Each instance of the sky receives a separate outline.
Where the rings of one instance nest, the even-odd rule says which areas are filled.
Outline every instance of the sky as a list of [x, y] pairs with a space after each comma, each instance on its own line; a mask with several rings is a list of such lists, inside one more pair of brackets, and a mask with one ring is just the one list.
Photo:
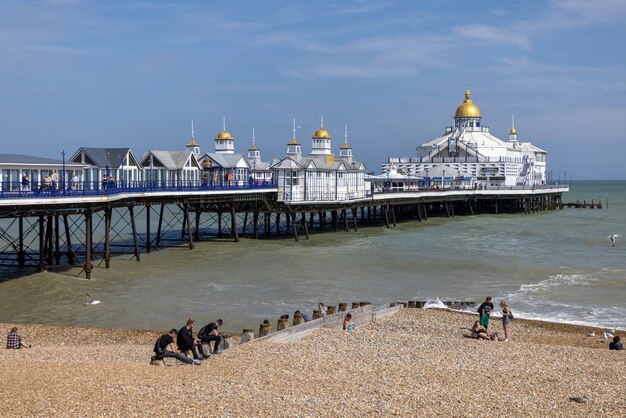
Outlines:
[[189, 142], [193, 119], [196, 139], [203, 152], [214, 151], [214, 136], [221, 130], [224, 117], [237, 151], [245, 153], [251, 142], [253, 126], [263, 160], [284, 156], [292, 131], [292, 118], [297, 119], [297, 136], [306, 155], [310, 150], [310, 139], [323, 117], [325, 128], [332, 134], [335, 154], [344, 140], [344, 126], [348, 126], [348, 139], [356, 159], [364, 161], [368, 170], [378, 172], [388, 157], [415, 157], [415, 147], [444, 133], [469, 84], [486, 126], [499, 138], [507, 140], [513, 113], [519, 141], [529, 141], [548, 152], [548, 171], [577, 179], [626, 179], [624, 124], [626, 114], [625, 0], [465, 1], [324, 0], [308, 1], [190, 1], [0, 0], [0, 152], [59, 158], [62, 149], [71, 154], [81, 147], [130, 147], [139, 158], [148, 150], [180, 150]]

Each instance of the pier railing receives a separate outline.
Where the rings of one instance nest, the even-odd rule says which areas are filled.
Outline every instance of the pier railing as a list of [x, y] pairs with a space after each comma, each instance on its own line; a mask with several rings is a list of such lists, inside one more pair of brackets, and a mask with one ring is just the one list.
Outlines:
[[155, 181], [123, 181], [117, 182], [109, 180], [94, 182], [73, 182], [65, 185], [45, 182], [24, 184], [20, 182], [3, 182], [0, 191], [0, 199], [78, 197], [87, 196], [110, 195], [125, 193], [137, 193], [189, 191], [216, 191], [239, 190], [261, 190], [277, 188], [277, 184], [270, 182], [209, 182], [201, 180]]

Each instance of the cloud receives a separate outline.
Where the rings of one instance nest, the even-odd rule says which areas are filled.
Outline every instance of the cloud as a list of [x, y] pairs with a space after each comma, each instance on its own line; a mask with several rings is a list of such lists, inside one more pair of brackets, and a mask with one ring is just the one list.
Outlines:
[[527, 50], [531, 50], [531, 40], [525, 35], [513, 32], [510, 28], [502, 28], [484, 25], [482, 24], [473, 24], [471, 25], [465, 25], [454, 28], [455, 33], [465, 38], [476, 40], [495, 45], [512, 45]]

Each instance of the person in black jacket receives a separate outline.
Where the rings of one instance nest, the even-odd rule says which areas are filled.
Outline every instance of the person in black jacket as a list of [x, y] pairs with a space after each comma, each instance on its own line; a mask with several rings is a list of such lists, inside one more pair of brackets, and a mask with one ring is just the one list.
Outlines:
[[182, 327], [178, 332], [177, 339], [177, 344], [179, 351], [186, 352], [187, 350], [191, 350], [194, 359], [199, 360], [200, 358], [198, 355], [196, 348], [196, 340], [193, 336], [193, 330], [192, 328], [195, 323], [195, 321], [191, 318], [187, 320], [186, 326]]
[[[220, 344], [222, 339], [221, 335], [217, 331], [218, 327], [222, 325], [223, 323], [222, 319], [219, 319], [216, 321], [208, 324], [202, 328], [198, 334], [199, 341], [210, 343], [211, 341], [215, 341], [214, 345], [213, 354], [220, 354], [222, 350], [220, 348]], [[203, 354], [207, 355], [210, 353], [205, 353]]]
[[160, 337], [157, 340], [154, 347], [154, 350], [156, 358], [161, 359], [168, 357], [176, 358], [176, 359], [185, 363], [190, 364], [200, 365], [202, 361], [198, 360], [193, 360], [186, 356], [181, 353], [177, 352], [174, 346], [174, 340], [177, 336], [178, 331], [174, 328], [169, 331], [169, 334], [164, 334]]

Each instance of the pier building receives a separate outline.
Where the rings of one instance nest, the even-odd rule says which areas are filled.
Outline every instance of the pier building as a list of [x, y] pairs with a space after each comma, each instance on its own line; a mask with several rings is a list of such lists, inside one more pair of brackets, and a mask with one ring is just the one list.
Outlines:
[[[0, 154], [0, 171], [2, 176], [0, 183], [0, 192], [26, 192], [56, 188], [63, 188], [65, 183], [68, 187], [79, 187], [79, 184], [71, 183], [72, 179], [75, 175], [82, 179], [84, 171], [89, 167], [85, 164], [26, 155], [14, 154]], [[48, 177], [48, 183], [45, 181]]]
[[489, 127], [483, 125], [481, 112], [478, 106], [471, 100], [472, 95], [469, 86], [465, 93], [465, 99], [456, 109], [453, 126], [448, 126], [442, 135], [417, 147], [416, 157], [390, 157], [382, 166], [383, 175], [394, 169], [401, 174], [424, 178], [429, 186], [451, 187], [489, 187], [534, 186], [544, 184], [546, 179], [546, 152], [529, 142], [518, 141], [518, 135], [513, 122], [507, 142], [491, 134]]
[[256, 144], [255, 134], [255, 130], [253, 126], [252, 143], [248, 149], [247, 160], [251, 170], [249, 178], [251, 184], [269, 184], [272, 180], [272, 172], [271, 168], [272, 162], [262, 161], [260, 149]]
[[83, 189], [88, 190], [95, 190], [100, 189], [103, 177], [111, 177], [113, 182], [118, 186], [126, 184], [132, 184], [143, 179], [143, 171], [138, 159], [135, 156], [130, 148], [108, 148], [80, 147], [70, 159], [70, 162], [86, 165], [81, 180]]
[[235, 153], [235, 138], [226, 129], [224, 120], [223, 129], [217, 134], [214, 140], [215, 144], [214, 152], [210, 153], [205, 153], [198, 157], [203, 172], [201, 177], [203, 182], [208, 185], [231, 186], [241, 186], [247, 184], [249, 179], [249, 175], [250, 165], [243, 154]]
[[323, 126], [323, 118], [321, 118], [320, 127], [312, 136], [312, 148], [307, 157], [303, 158], [301, 145], [296, 138], [295, 119], [292, 138], [287, 145], [287, 156], [270, 167], [276, 174], [278, 193], [278, 200], [286, 202], [321, 201], [346, 201], [365, 198], [368, 190], [365, 181], [365, 167], [362, 162], [353, 160], [352, 150], [347, 141], [347, 127], [345, 141], [340, 150], [340, 155], [338, 160], [333, 153], [331, 144], [332, 138], [330, 134]]

